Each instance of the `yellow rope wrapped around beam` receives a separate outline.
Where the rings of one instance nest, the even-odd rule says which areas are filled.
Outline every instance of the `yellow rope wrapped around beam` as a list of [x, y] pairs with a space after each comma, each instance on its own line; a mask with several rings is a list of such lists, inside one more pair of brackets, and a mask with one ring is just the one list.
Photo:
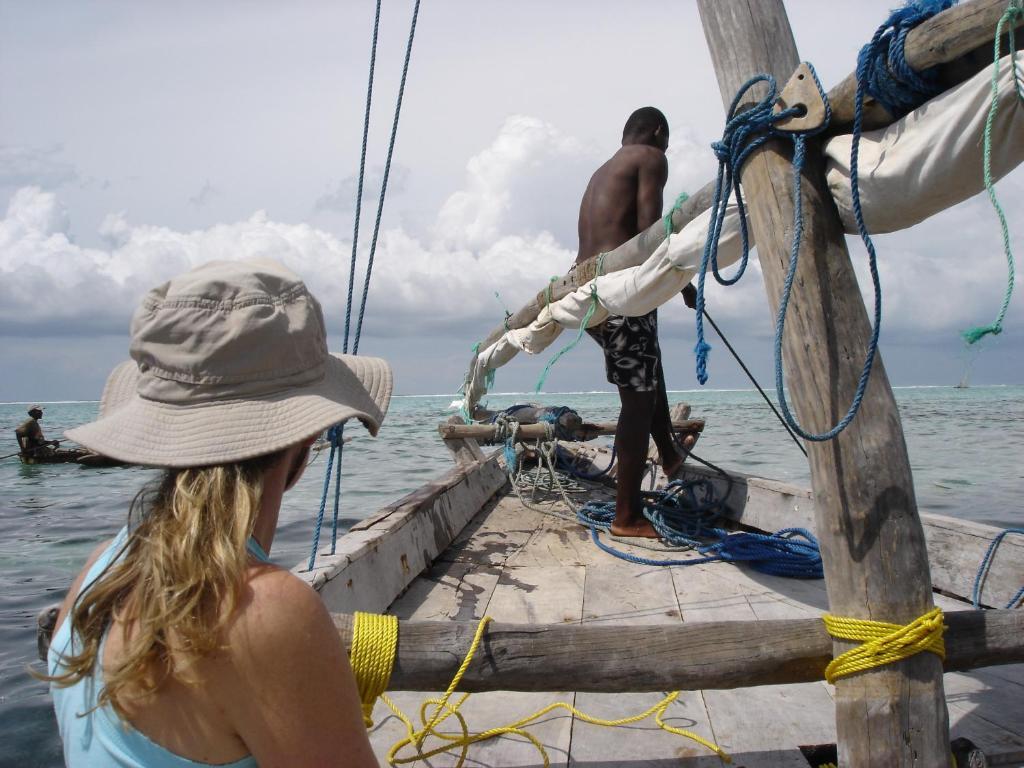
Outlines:
[[387, 689], [398, 645], [398, 618], [394, 616], [356, 612], [354, 616], [353, 635], [350, 659], [355, 674], [363, 711], [364, 723], [368, 729], [373, 726], [372, 713], [376, 701]]
[[[365, 725], [372, 728], [372, 711], [377, 697], [381, 699], [406, 726], [406, 736], [392, 746], [387, 756], [389, 765], [401, 765], [423, 760], [453, 749], [459, 749], [458, 767], [463, 765], [470, 745], [504, 735], [518, 735], [528, 740], [538, 751], [545, 766], [550, 764], [546, 750], [538, 738], [524, 729], [555, 709], [563, 709], [582, 721], [599, 726], [619, 726], [638, 722], [653, 715], [658, 726], [665, 731], [692, 739], [718, 754], [726, 762], [731, 762], [729, 756], [714, 744], [689, 731], [665, 723], [666, 710], [680, 696], [678, 691], [669, 694], [656, 704], [638, 715], [614, 720], [597, 718], [582, 712], [567, 702], [556, 702], [510, 724], [471, 734], [460, 708], [470, 696], [464, 693], [453, 703], [451, 699], [478, 649], [491, 618], [485, 617], [480, 621], [470, 648], [443, 696], [425, 700], [420, 709], [421, 726], [418, 730], [406, 714], [385, 694], [397, 650], [398, 636], [398, 620], [395, 616], [378, 615], [356, 612], [350, 657], [362, 703]], [[459, 724], [458, 732], [442, 732], [437, 729], [448, 718], [454, 718]], [[428, 736], [438, 740], [441, 745], [425, 748], [424, 743]], [[402, 749], [412, 746], [413, 754], [404, 758], [397, 755]], [[428, 715], [427, 711], [432, 705], [434, 711]]]
[[932, 652], [944, 660], [945, 656], [943, 615], [941, 609], [935, 608], [906, 625], [833, 616], [827, 614], [822, 617], [828, 632], [834, 638], [861, 642], [861, 645], [834, 658], [826, 668], [825, 675], [828, 682], [833, 683], [839, 679], [856, 673], [899, 661], [923, 651]]

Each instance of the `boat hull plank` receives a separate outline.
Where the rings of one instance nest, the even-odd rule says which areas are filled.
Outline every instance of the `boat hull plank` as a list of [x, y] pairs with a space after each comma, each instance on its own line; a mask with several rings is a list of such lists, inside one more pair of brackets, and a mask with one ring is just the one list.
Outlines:
[[388, 611], [402, 620], [427, 621], [453, 620], [458, 621], [479, 620], [483, 617], [501, 572], [498, 567], [459, 562], [437, 561], [430, 569], [415, 580], [406, 592], [392, 604]]
[[679, 625], [681, 616], [670, 570], [654, 566], [639, 566], [621, 561], [608, 563], [601, 568], [587, 568], [583, 607], [583, 622], [595, 624], [660, 624]]
[[486, 514], [478, 515], [438, 558], [442, 561], [502, 566], [519, 552], [535, 534], [546, 518], [541, 513], [523, 508], [513, 496], [504, 496], [497, 499]]
[[[733, 757], [735, 764], [753, 768], [780, 766], [803, 768], [808, 764], [798, 748], [801, 744], [833, 743], [836, 739], [834, 702], [824, 683], [814, 682], [723, 690], [704, 690], [702, 694], [719, 745]], [[759, 621], [769, 617], [758, 612], [781, 614], [770, 618], [789, 618], [809, 615], [802, 609], [775, 599], [768, 588], [751, 579], [742, 577], [747, 570], [719, 563], [714, 565], [681, 567], [675, 569], [676, 588], [685, 623], [702, 623], [712, 621]]]
[[458, 467], [436, 483], [425, 486], [384, 510], [376, 516], [357, 525], [339, 540], [336, 555], [321, 554], [314, 569], [308, 572], [301, 564], [292, 571], [316, 588], [330, 610], [348, 613], [356, 611], [382, 612], [444, 550], [507, 480], [494, 455], [486, 462]]

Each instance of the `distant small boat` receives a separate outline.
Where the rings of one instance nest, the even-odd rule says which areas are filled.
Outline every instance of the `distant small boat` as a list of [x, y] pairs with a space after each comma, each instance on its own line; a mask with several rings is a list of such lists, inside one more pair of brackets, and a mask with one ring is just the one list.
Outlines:
[[102, 467], [123, 466], [125, 463], [82, 448], [73, 449], [58, 449], [51, 452], [28, 455], [21, 453], [17, 455], [22, 463], [28, 465], [66, 463], [76, 463], [90, 467]]

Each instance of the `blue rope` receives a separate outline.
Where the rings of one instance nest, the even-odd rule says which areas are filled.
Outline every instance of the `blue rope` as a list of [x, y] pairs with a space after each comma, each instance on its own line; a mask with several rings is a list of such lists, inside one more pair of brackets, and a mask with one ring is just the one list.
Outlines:
[[916, 72], [906, 61], [904, 48], [906, 37], [911, 30], [924, 21], [956, 4], [956, 0], [909, 0], [904, 6], [893, 11], [876, 31], [868, 44], [862, 47], [858, 55], [857, 72], [858, 83], [895, 118], [901, 117], [942, 91], [937, 68]]
[[381, 6], [381, 0], [377, 0], [373, 31], [362, 141], [357, 192], [356, 196], [352, 246], [344, 331], [343, 353], [348, 353], [349, 335], [356, 265], [357, 249], [364, 181], [369, 126], [374, 78], [375, 64]]
[[340, 492], [341, 456], [344, 443], [343, 439], [344, 425], [340, 424], [328, 429], [327, 436], [331, 445], [326, 468], [323, 490], [317, 518], [314, 530], [312, 546], [307, 569], [311, 571], [314, 567], [317, 554], [332, 472], [336, 452], [338, 457], [335, 487], [334, 522], [331, 555], [336, 552], [337, 525], [340, 502]]
[[770, 535], [750, 532], [730, 533], [714, 524], [723, 505], [714, 496], [713, 486], [706, 480], [684, 482], [676, 480], [663, 490], [646, 493], [644, 514], [661, 538], [673, 545], [691, 547], [701, 556], [689, 559], [661, 560], [642, 557], [619, 550], [601, 541], [599, 531], [608, 531], [615, 516], [614, 502], [589, 502], [578, 510], [577, 519], [591, 530], [592, 539], [599, 548], [616, 557], [636, 564], [658, 566], [687, 566], [721, 561], [749, 563], [755, 570], [768, 574], [796, 578], [823, 578], [823, 570], [818, 542], [807, 530], [796, 528], [785, 529]]
[[[708, 382], [707, 359], [711, 348], [705, 339], [704, 327], [705, 289], [706, 277], [709, 265], [717, 283], [727, 286], [735, 284], [744, 275], [749, 259], [749, 233], [746, 218], [746, 210], [740, 185], [742, 166], [752, 153], [773, 137], [787, 136], [802, 144], [804, 136], [820, 132], [824, 126], [806, 133], [785, 133], [774, 128], [774, 123], [801, 114], [799, 107], [788, 108], [776, 114], [772, 111], [777, 98], [777, 83], [770, 74], [760, 74], [751, 78], [739, 89], [727, 112], [727, 120], [722, 139], [713, 143], [712, 148], [719, 162], [711, 208], [712, 213], [698, 276], [695, 312], [696, 318], [697, 343], [695, 347], [697, 378], [702, 385]], [[718, 266], [718, 246], [730, 200], [734, 193], [739, 214], [742, 249], [739, 266], [731, 277], [723, 277]], [[759, 83], [767, 84], [767, 92], [764, 98], [742, 111], [738, 111], [741, 102], [748, 92]], [[815, 72], [815, 82], [824, 99], [824, 92]], [[826, 99], [826, 125], [831, 115]]]
[[416, 0], [413, 11], [403, 67], [383, 176], [376, 217], [367, 266], [353, 346], [353, 354], [357, 353], [358, 349], [377, 243], [395, 143], [411, 54], [420, 4], [420, 0]]
[[[999, 533], [990, 544], [984, 556], [975, 578], [972, 594], [972, 603], [974, 608], [980, 608], [980, 600], [983, 583], [991, 564], [992, 559], [997, 548], [1007, 534], [1017, 534], [1024, 535], [1024, 529], [1018, 528], [1010, 528]], [[1009, 609], [1013, 607], [1024, 598], [1024, 587], [1023, 585], [1005, 607]]]
[[951, 6], [951, 0], [911, 0], [906, 6], [893, 12], [858, 54], [856, 95], [852, 137], [850, 171], [852, 205], [859, 235], [868, 253], [868, 263], [874, 294], [874, 306], [872, 330], [863, 366], [851, 404], [842, 419], [828, 431], [818, 434], [807, 432], [796, 420], [789, 408], [785, 395], [782, 344], [785, 320], [796, 270], [803, 229], [801, 187], [801, 176], [806, 150], [802, 137], [796, 136], [794, 150], [794, 237], [777, 319], [774, 350], [776, 389], [781, 409], [790, 428], [804, 439], [814, 442], [822, 442], [834, 438], [848, 426], [856, 416], [864, 396], [876, 356], [882, 317], [882, 298], [876, 251], [864, 220], [859, 191], [859, 145], [862, 132], [864, 95], [867, 91], [896, 116], [904, 114], [941, 90], [931, 74], [917, 74], [909, 67], [904, 56], [905, 35], [920, 22]]

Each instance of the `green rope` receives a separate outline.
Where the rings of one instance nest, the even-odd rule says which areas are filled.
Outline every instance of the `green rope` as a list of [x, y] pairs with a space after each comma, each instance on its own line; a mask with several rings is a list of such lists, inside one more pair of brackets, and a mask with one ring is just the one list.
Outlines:
[[598, 298], [596, 278], [604, 274], [604, 261], [606, 254], [601, 252], [597, 258], [595, 279], [591, 283], [591, 304], [581, 322], [576, 338], [556, 353], [547, 364], [542, 372], [535, 389], [536, 394], [540, 392], [553, 365], [565, 354], [575, 347], [581, 339], [598, 306]]
[[[1003, 241], [1003, 247], [1008, 265], [1008, 281], [1002, 305], [995, 321], [990, 325], [974, 327], [963, 331], [961, 335], [970, 346], [989, 334], [998, 335], [1003, 331], [1002, 323], [1008, 310], [1015, 282], [1015, 269], [1006, 217], [996, 195], [991, 170], [991, 131], [998, 109], [998, 81], [1003, 29], [1014, 17], [1024, 16], [1024, 6], [1020, 0], [1010, 0], [1008, 7], [997, 23], [994, 47], [994, 61], [991, 88], [991, 103], [984, 130], [984, 183], [990, 199], [999, 219]], [[1008, 30], [1009, 48], [1011, 52], [1010, 64], [1018, 97], [1024, 103], [1024, 95], [1016, 69], [1016, 48], [1014, 36], [1014, 27], [1011, 23]]]
[[561, 277], [557, 275], [553, 275], [549, 280], [549, 282], [544, 291], [547, 305], [550, 306], [552, 299], [552, 287], [554, 282]]
[[568, 344], [556, 353], [547, 364], [542, 372], [535, 388], [536, 393], [541, 392], [547, 377], [551, 369], [558, 360], [577, 345], [587, 328], [589, 322], [593, 316], [598, 305], [598, 298], [596, 281], [591, 284], [591, 303], [580, 324], [579, 330], [575, 338]]
[[668, 242], [673, 232], [673, 227], [672, 218], [674, 214], [681, 209], [682, 204], [688, 200], [689, 196], [686, 192], [682, 192], [677, 198], [672, 208], [663, 218], [663, 222], [665, 230], [665, 238]]

